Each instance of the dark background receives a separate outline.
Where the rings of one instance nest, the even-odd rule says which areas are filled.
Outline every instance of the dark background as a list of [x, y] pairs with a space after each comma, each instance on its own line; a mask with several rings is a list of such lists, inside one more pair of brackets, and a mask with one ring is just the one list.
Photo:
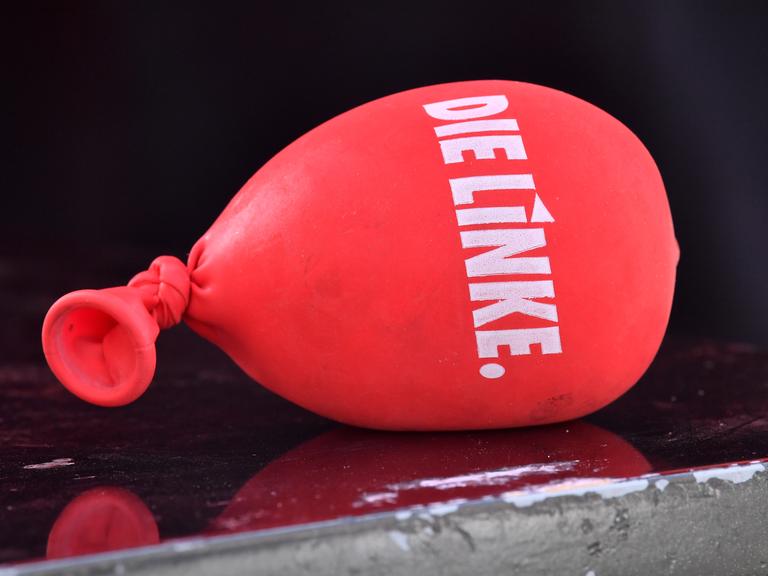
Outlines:
[[768, 3], [756, 2], [360, 2], [124, 2], [28, 2], [4, 7], [0, 22], [0, 47], [4, 96], [0, 239], [0, 282], [20, 268], [36, 270], [25, 282], [53, 283], [62, 267], [82, 272], [110, 269], [110, 254], [128, 254], [145, 263], [161, 252], [183, 256], [246, 179], [282, 147], [321, 122], [353, 106], [390, 93], [431, 83], [482, 78], [514, 79], [548, 85], [584, 98], [619, 118], [641, 138], [654, 156], [666, 183], [682, 253], [671, 333], [768, 341], [766, 289], [768, 111]]

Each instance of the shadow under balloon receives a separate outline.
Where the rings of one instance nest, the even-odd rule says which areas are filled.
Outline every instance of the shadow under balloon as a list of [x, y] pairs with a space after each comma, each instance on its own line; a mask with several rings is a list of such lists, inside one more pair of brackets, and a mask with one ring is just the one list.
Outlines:
[[[625, 478], [649, 473], [651, 466], [638, 450], [615, 434], [583, 420], [564, 424], [530, 429], [469, 433], [384, 433], [344, 427], [328, 431], [284, 453], [253, 475], [220, 510], [203, 521], [204, 529], [184, 536], [220, 535], [322, 521], [458, 500], [473, 500], [496, 496], [508, 491], [534, 489], [539, 486], [583, 478]], [[182, 534], [166, 534], [163, 528], [164, 511], [161, 506], [152, 509], [132, 491], [116, 486], [103, 486], [87, 490], [71, 500], [59, 514], [48, 535], [47, 558], [60, 558], [154, 544]]]

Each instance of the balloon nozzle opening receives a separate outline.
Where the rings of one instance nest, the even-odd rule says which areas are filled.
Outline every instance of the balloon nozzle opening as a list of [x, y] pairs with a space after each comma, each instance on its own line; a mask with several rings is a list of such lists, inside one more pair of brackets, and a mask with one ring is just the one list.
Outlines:
[[45, 318], [42, 335], [44, 353], [51, 369], [66, 388], [84, 400], [102, 406], [119, 406], [127, 404], [141, 396], [153, 378], [156, 362], [155, 341], [159, 331], [158, 324], [147, 310], [138, 291], [130, 286], [98, 290], [81, 290], [65, 295], [52, 306]]

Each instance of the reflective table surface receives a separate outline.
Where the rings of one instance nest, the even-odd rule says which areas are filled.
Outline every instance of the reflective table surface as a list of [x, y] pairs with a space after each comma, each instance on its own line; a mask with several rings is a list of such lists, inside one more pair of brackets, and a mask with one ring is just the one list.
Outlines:
[[667, 340], [647, 375], [619, 401], [586, 419], [540, 428], [468, 433], [383, 433], [341, 426], [307, 412], [266, 391], [246, 376], [223, 354], [182, 326], [162, 335], [158, 343], [158, 373], [148, 392], [135, 404], [114, 410], [90, 406], [67, 393], [47, 370], [39, 350], [39, 329], [45, 309], [59, 293], [79, 287], [118, 284], [144, 264], [127, 259], [110, 274], [73, 280], [62, 263], [39, 266], [2, 262], [2, 362], [0, 366], [0, 433], [3, 439], [0, 466], [0, 563], [6, 565], [65, 558], [204, 536], [221, 536], [403, 510], [478, 500], [506, 494], [536, 494], [538, 490], [581, 482], [638, 478], [702, 468], [762, 462], [768, 455], [768, 351], [752, 345], [692, 340]]

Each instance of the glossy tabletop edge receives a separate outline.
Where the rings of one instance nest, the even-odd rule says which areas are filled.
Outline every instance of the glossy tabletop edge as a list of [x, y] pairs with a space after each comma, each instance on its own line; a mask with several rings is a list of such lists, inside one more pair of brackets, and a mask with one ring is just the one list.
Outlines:
[[[663, 508], [666, 500], [670, 509], [664, 516], [672, 519], [676, 530], [685, 530], [699, 542], [719, 541], [723, 536], [708, 523], [691, 523], [679, 500], [694, 501], [694, 517], [701, 507], [704, 518], [712, 514], [707, 508], [720, 503], [712, 494], [736, 504], [736, 511], [746, 512], [754, 503], [754, 493], [768, 496], [768, 459], [645, 475], [629, 478], [597, 478], [563, 482], [471, 500], [460, 499], [299, 525], [244, 532], [232, 535], [178, 538], [155, 545], [95, 554], [85, 557], [27, 563], [0, 569], [0, 576], [27, 576], [65, 573], [92, 576], [104, 574], [206, 574], [213, 568], [218, 575], [239, 574], [246, 567], [250, 573], [300, 572], [302, 567], [297, 560], [298, 550], [318, 548], [317, 542], [341, 539], [343, 546], [335, 546], [338, 561], [346, 568], [370, 569], [392, 556], [392, 574], [407, 573], [424, 558], [433, 569], [446, 574], [462, 574], [469, 565], [475, 574], [491, 574], [488, 561], [479, 556], [467, 565], [454, 566], [450, 554], [435, 557], [435, 544], [445, 529], [460, 533], [474, 554], [482, 544], [490, 556], [512, 550], [522, 558], [531, 554], [524, 538], [496, 539], [499, 550], [494, 550], [493, 538], [478, 541], [460, 527], [471, 520], [497, 528], [498, 522], [516, 525], [518, 516], [533, 518], [540, 529], [573, 511], [579, 516], [600, 516], [601, 510], [624, 511], [650, 504], [656, 509]], [[645, 567], [663, 564], [680, 551], [678, 543], [670, 540], [666, 546], [647, 547]], [[583, 521], [579, 527], [583, 537], [578, 544], [590, 555], [601, 530], [598, 521], [593, 525], [594, 535], [585, 530]], [[566, 569], [548, 557], [528, 563], [532, 573]], [[725, 551], [718, 560], [708, 554], [700, 556], [697, 570], [710, 563], [737, 561]], [[603, 569], [625, 571], [627, 559], [615, 552]], [[319, 553], [312, 569], [315, 574], [334, 574], [339, 565], [323, 567], [324, 554]], [[740, 556], [738, 562], [765, 568], [764, 554]], [[677, 562], [696, 555], [698, 546], [689, 548]], [[615, 521], [602, 530], [606, 535], [615, 528]], [[601, 563], [587, 558], [588, 569]], [[567, 549], [574, 547], [574, 542], [558, 542]], [[378, 555], [379, 561], [371, 563], [371, 551]], [[650, 539], [646, 534], [636, 534], [637, 540]], [[451, 545], [445, 542], [437, 542], [437, 548]]]

